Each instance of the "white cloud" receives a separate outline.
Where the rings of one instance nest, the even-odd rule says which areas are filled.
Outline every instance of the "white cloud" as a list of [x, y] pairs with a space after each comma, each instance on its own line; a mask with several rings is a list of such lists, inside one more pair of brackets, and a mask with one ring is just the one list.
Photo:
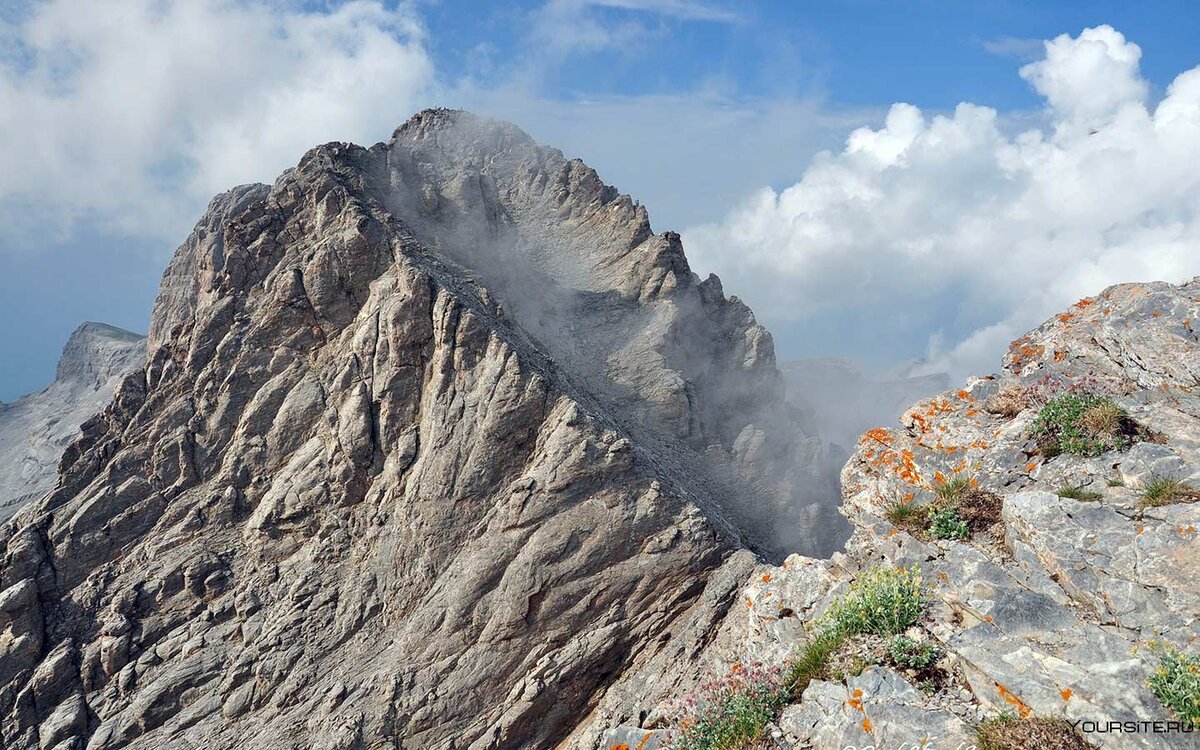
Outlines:
[[1063, 127], [1088, 127], [1106, 123], [1122, 108], [1140, 106], [1148, 95], [1148, 85], [1140, 77], [1138, 67], [1142, 50], [1110, 26], [1085, 29], [1077, 38], [1061, 35], [1045, 43], [1045, 58], [1020, 68], [1021, 77], [1032, 84], [1037, 92], [1043, 96], [1058, 118], [1057, 125]]
[[[575, 53], [614, 49], [633, 50], [654, 32], [647, 22], [672, 19], [684, 22], [703, 22], [729, 24], [738, 22], [739, 15], [716, 6], [690, 0], [549, 0], [533, 14], [531, 32], [532, 45], [538, 59]], [[602, 11], [624, 11], [618, 18], [604, 17]]]
[[841, 152], [819, 154], [796, 184], [781, 191], [762, 188], [723, 220], [684, 233], [694, 268], [719, 272], [727, 289], [742, 294], [769, 323], [803, 324], [804, 319], [836, 319], [843, 330], [871, 330], [880, 350], [907, 338], [915, 350], [925, 345], [936, 362], [956, 374], [994, 369], [1008, 341], [1079, 298], [1121, 281], [1160, 279], [1179, 281], [1200, 271], [1200, 85], [1200, 67], [1181, 74], [1154, 108], [1147, 107], [1147, 86], [1138, 69], [1141, 50], [1108, 26], [1045, 42], [1045, 58], [1020, 70], [1046, 101], [1045, 126], [1010, 134], [995, 110], [964, 102], [950, 114], [928, 117], [909, 104], [894, 104], [881, 128], [853, 130]]
[[817, 97], [772, 98], [733, 97], [706, 90], [675, 93], [556, 100], [519, 87], [503, 87], [486, 90], [463, 86], [446, 96], [448, 104], [517, 123], [539, 142], [555, 146], [571, 157], [581, 158], [598, 171], [603, 180], [647, 205], [655, 231], [677, 230], [718, 216], [760, 184], [783, 184], [803, 169], [817, 151], [837, 145], [848, 128], [877, 116], [882, 109], [832, 108]]
[[334, 139], [373, 143], [413, 112], [433, 73], [420, 26], [406, 5], [391, 10], [382, 2], [359, 0], [316, 12], [294, 3], [225, 0], [53, 0], [32, 4], [0, 21], [0, 38], [12, 43], [0, 62], [0, 215], [7, 232], [57, 225], [65, 234], [74, 219], [95, 219], [115, 230], [178, 240], [211, 195], [241, 182], [271, 180], [314, 144]]

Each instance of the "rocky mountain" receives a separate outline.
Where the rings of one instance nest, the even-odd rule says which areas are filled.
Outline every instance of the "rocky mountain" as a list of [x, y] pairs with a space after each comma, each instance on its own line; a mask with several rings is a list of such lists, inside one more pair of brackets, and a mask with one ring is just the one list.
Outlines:
[[8, 518], [21, 506], [49, 490], [57, 480], [59, 459], [67, 445], [79, 435], [80, 426], [108, 405], [118, 381], [145, 362], [145, 337], [104, 324], [88, 322], [84, 324], [69, 337], [59, 361], [55, 381], [41, 391], [25, 396], [10, 404], [0, 404], [0, 521]]
[[[898, 426], [864, 432], [842, 474], [843, 513], [855, 529], [845, 551], [825, 560], [793, 555], [780, 565], [750, 564], [737, 588], [738, 605], [709, 627], [709, 639], [668, 664], [626, 674], [608, 695], [619, 696], [622, 684], [655, 684], [644, 700], [612, 704], [607, 746], [662, 748], [681, 722], [668, 700], [686, 695], [702, 679], [742, 674], [746, 664], [764, 663], [805, 678], [780, 694], [764, 732], [771, 748], [966, 747], [977, 745], [976, 725], [995, 732], [1034, 732], [1003, 747], [1200, 748], [1200, 739], [1180, 728], [1180, 707], [1200, 699], [1195, 680], [1200, 591], [1200, 277], [1180, 286], [1161, 283], [1119, 285], [1078, 303], [1012, 344], [1001, 374], [969, 380], [963, 388], [922, 400], [903, 413]], [[901, 587], [881, 588], [879, 582], [918, 581], [927, 605], [910, 620], [899, 621], [910, 654], [929, 653], [929, 663], [919, 668], [897, 658], [896, 644], [846, 615], [871, 592], [887, 591], [885, 613], [902, 610]], [[1150, 681], [1177, 679], [1174, 709], [1153, 689]]]
[[804, 434], [785, 399], [770, 336], [714, 276], [701, 281], [689, 268], [677, 235], [652, 233], [645, 208], [603, 183], [587, 165], [536, 144], [515, 127], [445, 110], [423, 111], [373, 148], [333, 143], [314, 149], [272, 185], [246, 185], [217, 197], [167, 268], [153, 315], [146, 364], [121, 381], [110, 403], [65, 453], [56, 487], [0, 530], [0, 735], [4, 748], [507, 748], [594, 747], [619, 706], [641, 703], [652, 687], [624, 679], [707, 637], [757, 553], [775, 561], [794, 548], [820, 555], [842, 542], [831, 533], [822, 441]]

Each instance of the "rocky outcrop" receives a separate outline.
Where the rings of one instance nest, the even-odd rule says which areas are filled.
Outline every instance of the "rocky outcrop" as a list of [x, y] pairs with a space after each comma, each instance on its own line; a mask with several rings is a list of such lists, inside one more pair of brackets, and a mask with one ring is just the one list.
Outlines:
[[[110, 404], [65, 453], [57, 486], [0, 531], [0, 713], [4, 748], [504, 748], [593, 747], [612, 709], [596, 710], [621, 676], [662, 660], [722, 618], [754, 558], [795, 544], [815, 552], [836, 542], [820, 529], [823, 509], [806, 482], [822, 446], [801, 432], [786, 404], [769, 337], [745, 306], [690, 271], [676, 234], [653, 234], [644, 209], [606, 185], [585, 165], [537, 145], [512, 126], [441, 110], [423, 112], [373, 148], [334, 143], [314, 149], [272, 186], [245, 186], [217, 198], [172, 261], [154, 309], [147, 364], [122, 381]], [[650, 688], [621, 684], [620, 695], [637, 697]]]
[[[722, 674], [738, 663], [783, 664], [808, 642], [811, 626], [865, 570], [880, 566], [921, 570], [933, 601], [916, 634], [941, 650], [945, 681], [930, 687], [885, 662], [844, 680], [816, 679], [770, 729], [773, 742], [784, 748], [896, 747], [916, 741], [947, 748], [973, 742], [972, 725], [996, 715], [1057, 717], [1072, 722], [1165, 722], [1174, 718], [1145, 685], [1157, 662], [1152, 642], [1194, 650], [1200, 606], [1200, 505], [1190, 493], [1147, 508], [1142, 496], [1154, 475], [1200, 485], [1200, 335], [1200, 278], [1180, 286], [1159, 283], [1119, 285], [1072, 307], [1013, 344], [1000, 375], [971, 379], [962, 389], [923, 400], [904, 413], [899, 428], [868, 430], [842, 472], [843, 512], [855, 529], [845, 553], [826, 561], [793, 555], [780, 566], [755, 564], [740, 587], [739, 601], [706, 642], [674, 668], [657, 675], [627, 675], [626, 680], [659, 681], [659, 698], [679, 697], [703, 674]], [[1142, 427], [1139, 439], [1126, 448], [1087, 456], [1040, 451], [1030, 429], [1046, 398], [1073, 390], [1107, 394]], [[892, 510], [900, 502], [922, 507], [937, 501], [936, 490], [963, 477], [965, 490], [999, 502], [995, 522], [973, 521], [969, 540], [940, 540], [899, 520]], [[1085, 740], [1105, 748], [1180, 748], [1200, 746], [1193, 733], [1161, 733], [1161, 728], [1088, 733]], [[609, 735], [661, 743], [667, 718], [653, 702], [641, 705], [643, 721], [613, 729]]]
[[53, 487], [58, 475], [58, 461], [67, 445], [78, 437], [81, 425], [101, 411], [111, 398], [115, 387], [126, 374], [145, 363], [145, 337], [107, 325], [89, 322], [84, 324], [70, 336], [59, 362], [55, 381], [41, 391], [25, 396], [10, 404], [0, 404], [0, 521], [6, 519], [22, 506]]

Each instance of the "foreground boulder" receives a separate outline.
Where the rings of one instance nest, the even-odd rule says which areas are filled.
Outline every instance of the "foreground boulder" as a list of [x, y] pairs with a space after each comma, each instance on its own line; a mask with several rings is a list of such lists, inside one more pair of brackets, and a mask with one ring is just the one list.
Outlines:
[[594, 713], [620, 675], [686, 647], [723, 616], [755, 558], [796, 547], [817, 553], [837, 545], [819, 487], [822, 443], [803, 434], [785, 402], [769, 335], [714, 276], [702, 281], [690, 271], [676, 234], [653, 234], [644, 209], [601, 182], [587, 166], [537, 145], [514, 127], [448, 111], [427, 111], [372, 148], [334, 143], [315, 149], [271, 186], [247, 185], [217, 197], [170, 264], [153, 315], [147, 364], [122, 381], [108, 407], [66, 452], [56, 489], [15, 516], [0, 532], [0, 743], [6, 748], [501, 748], [594, 747], [611, 716], [625, 722], [644, 689], [623, 685], [612, 706]]
[[[1147, 686], [1164, 649], [1195, 653], [1200, 613], [1200, 325], [1200, 278], [1179, 286], [1161, 283], [1121, 285], [1082, 301], [1013, 344], [1000, 375], [971, 379], [962, 389], [922, 401], [905, 413], [898, 428], [868, 430], [842, 472], [843, 512], [855, 529], [846, 551], [827, 561], [794, 555], [780, 565], [757, 565], [742, 584], [739, 599], [703, 646], [667, 671], [625, 675], [630, 684], [657, 679], [659, 701], [643, 704], [641, 723], [620, 725], [611, 736], [640, 727], [653, 742], [664, 742], [673, 720], [668, 700], [686, 695], [701, 677], [725, 674], [749, 663], [786, 664], [809, 647], [829, 612], [869, 570], [919, 571], [932, 601], [908, 636], [931, 646], [939, 661], [926, 670], [905, 669], [868, 637], [852, 638], [829, 662], [853, 666], [842, 675], [828, 667], [794, 695], [766, 729], [768, 740], [782, 748], [895, 747], [924, 742], [933, 747], [970, 746], [977, 724], [999, 716], [1042, 721], [1029, 734], [1065, 731], [1062, 747], [1183, 748], [1200, 746], [1197, 736], [1166, 725], [1178, 719]], [[1039, 438], [1039, 412], [1066, 396], [1099, 402], [1107, 412], [1114, 439], [1077, 442], [1078, 455]], [[942, 539], [930, 531], [929, 510], [952, 506], [967, 528], [950, 526]], [[1110, 721], [1139, 728], [1103, 731]]]

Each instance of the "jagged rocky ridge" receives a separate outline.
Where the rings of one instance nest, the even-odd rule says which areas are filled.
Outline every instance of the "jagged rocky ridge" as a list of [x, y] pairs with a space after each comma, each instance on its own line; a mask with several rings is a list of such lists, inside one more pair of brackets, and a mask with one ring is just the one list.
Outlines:
[[[1174, 718], [1145, 686], [1158, 658], [1147, 646], [1156, 641], [1194, 651], [1200, 607], [1200, 506], [1191, 495], [1158, 507], [1140, 507], [1140, 493], [1152, 476], [1174, 477], [1200, 487], [1200, 289], [1199, 278], [1178, 287], [1163, 283], [1119, 285], [1082, 301], [1012, 344], [1002, 374], [969, 380], [962, 389], [920, 401], [904, 414], [898, 427], [867, 431], [842, 473], [843, 512], [855, 529], [844, 553], [827, 560], [792, 555], [782, 565], [752, 564], [739, 585], [739, 605], [711, 627], [710, 642], [674, 663], [623, 676], [624, 683], [653, 682], [659, 700], [682, 697], [701, 675], [722, 675], [738, 663], [782, 664], [808, 641], [805, 625], [817, 621], [863, 572], [881, 566], [920, 567], [934, 597], [919, 634], [943, 650], [949, 682], [930, 693], [887, 663], [842, 680], [815, 680], [770, 728], [769, 746], [789, 749], [818, 748], [972, 747], [975, 722], [1004, 713], [1097, 722], [1166, 721]], [[989, 399], [1003, 389], [1066, 389], [1073, 385], [1107, 393], [1155, 438], [1093, 457], [1065, 454], [1046, 459], [1029, 436], [1038, 408], [1030, 403], [1014, 415], [988, 412]], [[999, 522], [964, 541], [937, 541], [891, 524], [888, 511], [897, 502], [930, 503], [934, 487], [955, 476], [968, 476], [1003, 500]], [[604, 747], [663, 748], [668, 716], [655, 700], [614, 709]], [[1089, 733], [1085, 739], [1102, 748], [1200, 748], [1195, 733], [1156, 734], [1144, 727], [1138, 732]], [[1058, 496], [1066, 486], [1097, 493], [1093, 501]]]
[[676, 234], [652, 234], [644, 209], [604, 184], [585, 165], [537, 145], [514, 127], [439, 109], [421, 113], [373, 148], [334, 143], [314, 149], [272, 186], [248, 185], [217, 197], [167, 269], [150, 328], [148, 362], [121, 383], [110, 404], [66, 451], [57, 486], [0, 531], [0, 735], [4, 748], [165, 748], [594, 747], [615, 707], [643, 701], [645, 689], [615, 680], [695, 645], [726, 609], [755, 549], [769, 556], [796, 545], [817, 553], [838, 544], [820, 503], [821, 442], [800, 432], [783, 396], [769, 335], [714, 277], [701, 281], [689, 270]]
[[145, 337], [100, 323], [89, 322], [82, 325], [69, 337], [59, 361], [55, 381], [45, 388], [8, 404], [0, 404], [0, 521], [6, 519], [22, 506], [52, 488], [57, 478], [58, 461], [67, 445], [77, 437], [81, 425], [102, 410], [109, 402], [116, 386], [129, 372], [145, 362]]

